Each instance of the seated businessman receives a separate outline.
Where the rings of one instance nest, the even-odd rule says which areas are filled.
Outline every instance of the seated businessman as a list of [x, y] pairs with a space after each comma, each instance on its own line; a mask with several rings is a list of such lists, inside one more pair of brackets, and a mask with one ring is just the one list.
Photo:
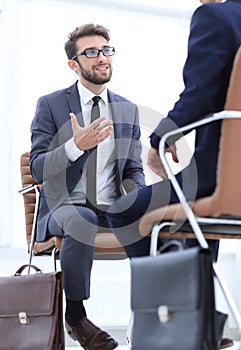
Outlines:
[[118, 346], [117, 341], [90, 321], [83, 302], [90, 297], [90, 279], [93, 259], [95, 238], [98, 232], [109, 230], [105, 214], [106, 208], [119, 196], [145, 184], [141, 155], [139, 116], [137, 106], [121, 96], [111, 91], [106, 87], [112, 76], [114, 48], [109, 44], [110, 38], [108, 30], [101, 25], [87, 24], [76, 28], [70, 35], [65, 45], [69, 68], [77, 74], [77, 81], [69, 87], [38, 98], [36, 113], [31, 125], [32, 143], [30, 158], [31, 172], [36, 181], [43, 183], [40, 195], [40, 204], [37, 218], [36, 241], [43, 241], [52, 235], [58, 235], [63, 238], [60, 255], [61, 267], [64, 273], [64, 286], [66, 298], [65, 320], [68, 334], [86, 350], [112, 350]]

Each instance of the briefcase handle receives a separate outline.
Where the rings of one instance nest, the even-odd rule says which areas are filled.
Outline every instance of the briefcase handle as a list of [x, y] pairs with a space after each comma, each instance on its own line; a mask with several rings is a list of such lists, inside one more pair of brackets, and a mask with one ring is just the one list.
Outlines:
[[161, 246], [159, 251], [160, 253], [160, 254], [169, 252], [174, 251], [180, 251], [184, 250], [184, 247], [182, 242], [183, 241], [179, 240], [172, 239], [168, 241]]
[[22, 273], [26, 268], [30, 269], [31, 268], [35, 270], [37, 274], [38, 273], [43, 273], [41, 272], [43, 271], [34, 265], [30, 264], [25, 264], [23, 265], [18, 269], [14, 275], [15, 276], [20, 276]]

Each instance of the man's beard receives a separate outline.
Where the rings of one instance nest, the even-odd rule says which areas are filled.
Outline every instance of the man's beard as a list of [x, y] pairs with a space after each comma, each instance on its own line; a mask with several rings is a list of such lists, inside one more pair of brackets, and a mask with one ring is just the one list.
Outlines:
[[99, 76], [94, 72], [96, 71], [87, 71], [80, 63], [79, 65], [81, 70], [81, 74], [84, 79], [93, 84], [100, 85], [104, 84], [110, 81], [112, 74], [112, 69], [110, 65], [109, 67], [109, 75], [104, 77]]

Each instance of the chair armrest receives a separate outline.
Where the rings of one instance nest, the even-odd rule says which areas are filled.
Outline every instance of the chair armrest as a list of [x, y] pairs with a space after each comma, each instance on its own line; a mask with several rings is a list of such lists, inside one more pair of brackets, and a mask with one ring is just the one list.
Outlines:
[[159, 154], [164, 167], [172, 184], [174, 189], [185, 212], [192, 228], [196, 235], [197, 240], [198, 240], [201, 247], [205, 248], [209, 247], [201, 231], [191, 207], [186, 198], [176, 178], [166, 157], [165, 146], [169, 137], [191, 130], [207, 124], [213, 122], [224, 119], [230, 119], [237, 118], [241, 119], [241, 111], [220, 111], [222, 112], [215, 113], [197, 121], [176, 130], [171, 131], [165, 134], [161, 139], [159, 145]]
[[29, 185], [24, 187], [18, 191], [20, 195], [21, 194], [24, 195], [26, 193], [34, 189], [36, 190], [38, 188], [38, 184], [36, 183], [31, 184]]

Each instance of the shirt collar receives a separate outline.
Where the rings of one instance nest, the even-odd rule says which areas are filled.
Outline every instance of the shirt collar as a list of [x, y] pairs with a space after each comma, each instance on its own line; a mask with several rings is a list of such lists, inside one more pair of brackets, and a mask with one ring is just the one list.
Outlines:
[[[96, 95], [81, 84], [79, 80], [78, 82], [78, 89], [81, 100], [82, 103], [86, 105], [87, 104], [89, 104], [94, 96], [96, 96]], [[107, 90], [107, 88], [105, 88], [100, 95], [99, 95], [106, 105], [107, 105], [108, 101]]]

